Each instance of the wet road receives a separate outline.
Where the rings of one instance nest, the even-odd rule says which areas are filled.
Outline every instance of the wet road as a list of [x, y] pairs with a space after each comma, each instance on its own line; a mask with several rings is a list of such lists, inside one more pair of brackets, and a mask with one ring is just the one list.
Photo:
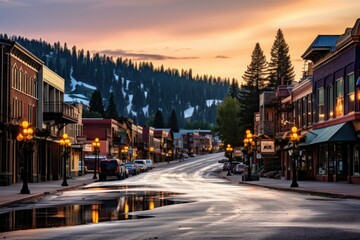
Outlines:
[[[12, 227], [22, 221], [28, 223], [23, 229], [30, 228], [34, 229], [0, 232], [0, 237], [8, 239], [195, 239], [360, 239], [360, 201], [320, 197], [289, 192], [284, 192], [233, 183], [219, 177], [222, 165], [216, 162], [222, 158], [222, 154], [212, 154], [188, 159], [180, 163], [165, 165], [140, 175], [123, 180], [113, 180], [92, 183], [82, 190], [65, 192], [23, 205], [19, 205], [6, 210]], [[16, 214], [23, 211], [21, 215]], [[43, 218], [38, 216], [48, 216]]]

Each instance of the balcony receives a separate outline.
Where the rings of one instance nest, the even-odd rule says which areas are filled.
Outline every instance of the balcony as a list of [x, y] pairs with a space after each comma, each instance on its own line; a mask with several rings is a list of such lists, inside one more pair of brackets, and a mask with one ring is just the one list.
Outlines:
[[43, 114], [43, 120], [46, 121], [54, 121], [57, 123], [77, 123], [78, 121], [78, 113], [77, 109], [73, 106], [64, 102], [46, 102], [44, 103]]
[[265, 135], [263, 134], [270, 135], [274, 135], [274, 121], [260, 121], [258, 126], [256, 127], [258, 128], [257, 131], [259, 135]]

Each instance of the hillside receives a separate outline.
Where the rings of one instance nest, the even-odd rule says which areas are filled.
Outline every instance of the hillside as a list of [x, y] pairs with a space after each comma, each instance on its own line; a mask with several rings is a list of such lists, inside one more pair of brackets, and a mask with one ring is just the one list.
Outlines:
[[147, 118], [154, 115], [159, 108], [162, 112], [166, 122], [173, 108], [178, 118], [180, 127], [184, 127], [186, 121], [201, 121], [211, 124], [215, 123], [216, 111], [216, 105], [223, 100], [228, 93], [230, 80], [211, 76], [192, 76], [192, 70], [165, 69], [164, 67], [154, 68], [152, 62], [145, 62], [133, 63], [130, 59], [114, 58], [96, 53], [91, 56], [89, 51], [79, 50], [74, 46], [69, 50], [66, 43], [62, 46], [58, 41], [52, 45], [42, 40], [31, 40], [21, 37], [13, 36], [9, 38], [4, 34], [0, 34], [0, 38], [6, 38], [18, 42], [43, 61], [51, 69], [65, 79], [66, 101], [80, 101], [87, 105], [94, 90], [98, 89], [101, 93], [106, 108], [110, 92], [113, 92], [118, 113], [123, 116], [132, 118], [136, 122], [142, 125], [146, 124]]

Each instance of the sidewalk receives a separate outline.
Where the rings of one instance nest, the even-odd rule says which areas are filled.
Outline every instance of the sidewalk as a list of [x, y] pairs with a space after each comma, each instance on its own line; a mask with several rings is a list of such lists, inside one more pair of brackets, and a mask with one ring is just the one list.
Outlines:
[[331, 182], [307, 181], [298, 181], [299, 187], [295, 188], [290, 187], [292, 180], [262, 178], [258, 181], [242, 181], [242, 175], [238, 174], [231, 174], [231, 176], [227, 176], [227, 171], [220, 172], [220, 177], [227, 179], [230, 181], [239, 182], [240, 184], [244, 184], [262, 187], [284, 191], [291, 191], [322, 196], [342, 198], [356, 199], [360, 199], [360, 185], [356, 184], [341, 183]]
[[0, 208], [9, 205], [22, 201], [41, 197], [45, 195], [50, 194], [56, 192], [60, 192], [72, 189], [83, 186], [92, 182], [97, 181], [93, 179], [92, 180], [93, 174], [89, 173], [89, 174], [71, 179], [67, 179], [68, 186], [61, 186], [63, 180], [41, 182], [37, 183], [28, 183], [28, 187], [30, 191], [30, 194], [20, 194], [20, 189], [21, 191], [23, 183], [18, 183], [12, 184], [8, 186], [0, 186]]

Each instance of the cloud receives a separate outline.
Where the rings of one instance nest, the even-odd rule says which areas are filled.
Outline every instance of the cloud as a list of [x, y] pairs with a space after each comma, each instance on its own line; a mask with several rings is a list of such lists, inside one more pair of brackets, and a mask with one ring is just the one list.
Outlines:
[[222, 55], [218, 55], [214, 58], [221, 59], [225, 59], [229, 58], [229, 57]]
[[118, 49], [120, 50], [114, 50], [108, 49], [110, 50], [102, 50], [98, 52], [105, 55], [118, 56], [131, 58], [134, 60], [179, 60], [194, 59], [198, 59], [199, 57], [190, 56], [180, 57], [168, 56], [160, 54], [147, 53], [143, 53], [129, 52], [124, 50]]

